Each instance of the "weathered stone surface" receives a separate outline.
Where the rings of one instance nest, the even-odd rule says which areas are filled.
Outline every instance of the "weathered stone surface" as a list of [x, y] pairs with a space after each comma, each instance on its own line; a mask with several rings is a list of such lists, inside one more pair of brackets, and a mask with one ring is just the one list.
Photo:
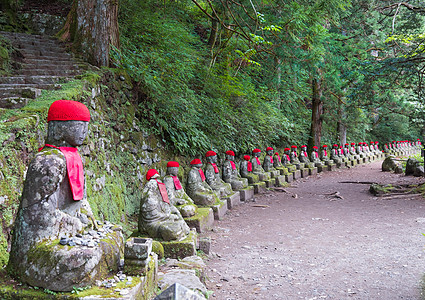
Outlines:
[[162, 290], [174, 284], [175, 283], [179, 283], [183, 285], [192, 290], [199, 292], [204, 295], [206, 294], [207, 290], [205, 286], [196, 275], [195, 270], [190, 270], [174, 269], [169, 271], [159, 278], [158, 284], [161, 289]]
[[205, 300], [206, 298], [202, 295], [199, 293], [193, 291], [178, 283], [174, 283], [159, 295], [154, 298], [154, 300]]
[[409, 158], [406, 164], [405, 175], [412, 175], [417, 177], [424, 176], [424, 167], [420, 165], [419, 161], [413, 158]]
[[227, 205], [228, 209], [231, 209], [235, 207], [236, 206], [241, 204], [240, 201], [240, 192], [238, 191], [233, 194], [223, 199], [227, 201]]
[[187, 189], [187, 193], [194, 202], [199, 206], [209, 206], [214, 204], [220, 200], [216, 192], [214, 192], [212, 188], [204, 181], [202, 179], [199, 172], [200, 168], [200, 165], [192, 165], [192, 167], [188, 174], [187, 180], [187, 184], [186, 189]]
[[211, 188], [216, 192], [219, 197], [224, 198], [233, 194], [233, 192], [231, 184], [223, 181], [221, 177], [220, 170], [217, 165], [217, 155], [213, 155], [206, 157], [207, 163], [204, 171], [206, 179], [206, 181]]
[[227, 201], [223, 202], [221, 201], [219, 201], [215, 204], [210, 206], [213, 209], [214, 217], [215, 220], [222, 220], [227, 211], [228, 207], [227, 205]]
[[202, 233], [207, 231], [208, 229], [212, 228], [214, 221], [214, 214], [212, 208], [208, 207], [202, 207], [198, 208], [197, 213], [193, 216], [188, 218], [184, 218], [187, 224], [190, 228], [195, 228], [198, 233]]
[[210, 254], [211, 246], [211, 238], [209, 237], [201, 237], [199, 240], [199, 250], [203, 251], [204, 253], [208, 255]]
[[242, 190], [240, 190], [240, 200], [246, 202], [252, 199], [253, 199], [254, 195], [254, 188], [251, 186], [248, 187]]
[[383, 161], [382, 166], [382, 171], [393, 171], [396, 173], [402, 173], [402, 168], [399, 163], [398, 163], [395, 161], [395, 157], [390, 155]]
[[196, 255], [196, 243], [197, 235], [194, 229], [184, 240], [178, 241], [160, 241], [164, 249], [164, 257], [169, 258], [181, 259], [190, 256]]

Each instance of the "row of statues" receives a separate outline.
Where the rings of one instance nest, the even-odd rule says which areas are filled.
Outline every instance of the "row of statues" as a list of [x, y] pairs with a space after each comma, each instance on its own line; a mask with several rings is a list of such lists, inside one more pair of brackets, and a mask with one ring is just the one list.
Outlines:
[[[11, 274], [27, 284], [57, 291], [67, 291], [90, 284], [106, 275], [109, 270], [117, 269], [123, 249], [123, 236], [121, 227], [96, 221], [87, 198], [83, 164], [77, 149], [86, 138], [90, 119], [90, 112], [84, 104], [68, 100], [58, 100], [51, 105], [48, 112], [48, 131], [45, 145], [41, 148], [28, 167], [21, 200], [13, 230], [10, 257], [7, 268]], [[207, 207], [219, 204], [221, 200], [247, 188], [251, 184], [269, 179], [277, 174], [293, 171], [303, 165], [310, 167], [327, 164], [331, 160], [339, 162], [350, 157], [361, 157], [371, 155], [380, 151], [377, 142], [370, 146], [359, 143], [356, 148], [354, 143], [340, 147], [335, 144], [329, 154], [326, 145], [322, 145], [320, 154], [315, 146], [309, 156], [305, 144], [298, 153], [296, 145], [285, 149], [281, 157], [272, 147], [267, 147], [265, 158], [260, 162], [261, 149], [254, 149], [251, 156], [245, 155], [240, 163], [236, 163], [234, 151], [227, 151], [220, 171], [217, 154], [213, 151], [208, 151], [205, 156], [206, 165], [199, 159], [192, 159], [186, 181], [186, 191], [177, 175], [180, 166], [178, 162], [172, 161], [168, 162], [165, 176], [161, 179], [157, 170], [151, 168], [146, 175], [146, 184], [143, 188], [138, 225], [139, 233], [166, 241], [183, 239], [188, 235], [190, 230], [184, 219], [196, 215], [199, 207]], [[406, 142], [397, 142], [389, 145], [386, 149], [393, 149], [413, 146]], [[68, 243], [69, 239], [76, 242]]]

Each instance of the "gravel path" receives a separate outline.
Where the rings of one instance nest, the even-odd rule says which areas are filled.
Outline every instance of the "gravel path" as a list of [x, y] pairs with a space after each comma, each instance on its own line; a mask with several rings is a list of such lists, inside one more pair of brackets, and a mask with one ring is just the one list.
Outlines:
[[[284, 192], [274, 192], [257, 197], [256, 202], [241, 205], [229, 212], [224, 221], [219, 221], [211, 233], [213, 254], [207, 263], [209, 268], [207, 287], [215, 292], [210, 299], [411, 299], [422, 299], [422, 277], [425, 272], [425, 235], [425, 199], [419, 196], [385, 199], [375, 197], [368, 192], [369, 184], [359, 184], [339, 183], [343, 181], [369, 181], [381, 183], [423, 183], [425, 179], [380, 172], [381, 161], [348, 169], [339, 170], [297, 181]], [[341, 199], [328, 194], [339, 192]]]

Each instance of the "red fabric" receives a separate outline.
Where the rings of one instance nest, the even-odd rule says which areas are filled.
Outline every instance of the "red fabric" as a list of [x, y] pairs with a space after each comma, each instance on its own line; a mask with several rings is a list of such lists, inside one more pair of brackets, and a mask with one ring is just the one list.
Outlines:
[[182, 188], [181, 182], [180, 181], [178, 177], [176, 176], [171, 176], [173, 179], [174, 185], [176, 190], [181, 190]]
[[244, 160], [249, 161], [251, 157], [249, 155], [245, 155], [244, 158]]
[[[84, 196], [84, 169], [82, 163], [81, 158], [76, 147], [58, 147], [51, 145], [47, 144], [44, 146], [55, 148], [60, 150], [64, 155], [66, 160], [67, 168], [67, 172], [68, 178], [70, 185], [73, 198], [76, 201], [82, 200]], [[43, 147], [38, 150], [40, 151], [45, 147]]]
[[170, 161], [167, 163], [167, 167], [179, 167], [179, 163], [175, 161]]
[[201, 164], [202, 164], [202, 161], [199, 159], [196, 159], [192, 160], [190, 164], [192, 165]]
[[158, 174], [160, 174], [156, 171], [158, 170], [153, 169], [149, 169], [147, 173], [146, 174], [146, 180], [149, 181], [153, 175]]
[[290, 162], [290, 158], [289, 155], [285, 154], [287, 158], [287, 161]]
[[219, 170], [216, 164], [214, 163], [210, 163], [213, 167], [216, 174], [219, 173]]
[[324, 150], [325, 156], [327, 156], [327, 152], [328, 151]]
[[236, 166], [234, 162], [232, 161], [230, 161], [230, 165], [231, 164], [233, 170], [236, 170]]
[[261, 152], [261, 150], [257, 148], [252, 151], [253, 153], [257, 153]]
[[273, 150], [271, 151], [275, 150], [271, 147], [267, 147], [266, 150], [266, 151]]
[[281, 158], [278, 152], [275, 153], [275, 154], [277, 157], [279, 162], [281, 163]]
[[313, 149], [318, 149], [318, 147], [317, 146], [313, 146]]
[[260, 165], [261, 165], [260, 161], [258, 157], [255, 157], [256, 159], [257, 164]]
[[319, 156], [316, 150], [315, 155], [317, 159]]
[[252, 172], [252, 164], [249, 160], [247, 163], [248, 163], [247, 167], [247, 171], [250, 172]]
[[293, 154], [296, 156], [294, 157], [298, 157], [297, 153], [294, 151], [293, 150]]
[[273, 164], [274, 163], [273, 158], [274, 157], [270, 156], [270, 163]]
[[306, 147], [308, 147], [306, 145], [302, 145], [301, 148]]
[[168, 196], [168, 195], [165, 184], [160, 182], [156, 179], [155, 179], [158, 185], [158, 188], [162, 197], [163, 201], [169, 204], [170, 204], [170, 202]]
[[296, 149], [298, 147], [294, 145], [291, 146], [292, 149]]
[[305, 157], [309, 157], [308, 156], [306, 151], [302, 151]]
[[321, 147], [326, 148], [327, 148], [327, 145], [324, 145]]
[[284, 148], [284, 151], [290, 151], [290, 148]]
[[53, 102], [50, 107], [48, 113], [47, 122], [54, 121], [90, 121], [90, 113], [87, 107], [82, 103], [76, 101], [68, 100], [58, 100]]
[[230, 151], [226, 151], [227, 156], [228, 155], [235, 156], [235, 153], [233, 151], [229, 150]]
[[205, 156], [208, 157], [217, 155], [215, 154], [217, 153], [211, 150], [207, 152]]
[[204, 179], [206, 179], [203, 171], [201, 170], [203, 169], [199, 169], [198, 171], [201, 177], [201, 180], [204, 181], [206, 180]]

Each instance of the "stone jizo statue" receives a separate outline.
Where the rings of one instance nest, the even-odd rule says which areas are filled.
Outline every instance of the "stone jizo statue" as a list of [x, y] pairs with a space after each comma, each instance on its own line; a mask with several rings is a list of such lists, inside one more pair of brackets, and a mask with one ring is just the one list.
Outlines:
[[188, 174], [187, 179], [187, 193], [195, 203], [196, 205], [204, 207], [213, 205], [219, 202], [219, 197], [213, 189], [207, 184], [205, 175], [202, 169], [202, 163], [200, 159], [195, 159], [191, 161], [191, 169]]
[[150, 169], [146, 175], [147, 182], [143, 190], [140, 206], [138, 225], [139, 233], [142, 234], [147, 234], [152, 238], [159, 238], [166, 241], [179, 240], [186, 238], [190, 230], [177, 208], [170, 202], [165, 184], [160, 181], [158, 172], [154, 169]]
[[299, 156], [299, 161], [302, 163], [310, 163], [310, 160], [307, 153], [307, 146], [302, 144], [301, 149]]
[[212, 151], [208, 151], [206, 154], [207, 165], [206, 163], [205, 173], [206, 181], [215, 192], [221, 197], [226, 197], [231, 195], [234, 193], [230, 184], [222, 180], [221, 176], [220, 171], [217, 165], [217, 156], [216, 152]]
[[[90, 113], [85, 105], [76, 101], [58, 100], [50, 106], [47, 117], [48, 129], [46, 142], [29, 165], [24, 184], [22, 196], [14, 226], [9, 262], [7, 268], [10, 273], [24, 283], [54, 291], [68, 291], [91, 284], [107, 275], [110, 269], [114, 270], [118, 268], [121, 252], [123, 248], [123, 237], [120, 228], [113, 225], [102, 227], [102, 235], [98, 234], [96, 222], [86, 196], [86, 185], [82, 161], [77, 149], [83, 142], [87, 136]], [[92, 231], [93, 235], [90, 238], [83, 233]], [[100, 236], [107, 241], [101, 243]]]
[[183, 217], [190, 217], [196, 215], [197, 208], [194, 204], [193, 200], [187, 195], [178, 177], [179, 163], [175, 161], [171, 161], [167, 163], [167, 169], [165, 177], [163, 178], [163, 182], [166, 186], [169, 200], [171, 204], [175, 206]]
[[327, 149], [327, 145], [322, 145], [321, 150], [320, 156], [320, 160], [322, 161], [326, 164], [328, 164], [330, 162]]
[[241, 177], [246, 178], [248, 179], [248, 183], [253, 184], [251, 183], [255, 183], [259, 181], [258, 175], [253, 174], [252, 170], [253, 172], [252, 162], [250, 161], [251, 157], [248, 155], [244, 155], [244, 159], [240, 164], [240, 173]]
[[273, 152], [274, 152], [272, 147], [267, 147], [266, 150], [266, 156], [264, 157], [263, 164], [263, 169], [267, 172], [276, 171], [275, 167], [274, 166]]
[[299, 165], [300, 163], [300, 161], [298, 157], [297, 150], [297, 146], [293, 145], [291, 147], [291, 155], [290, 153], [291, 164], [295, 165]]
[[226, 182], [231, 184], [232, 189], [237, 191], [245, 188], [248, 187], [248, 179], [246, 178], [242, 178], [239, 173], [237, 169], [236, 164], [234, 161], [235, 155], [233, 151], [229, 150], [230, 151], [226, 151], [226, 159], [223, 164], [223, 180]]
[[338, 167], [342, 164], [342, 160], [340, 156], [340, 152], [339, 147], [337, 144], [334, 144], [332, 149], [330, 158], [337, 164], [337, 168]]
[[323, 163], [320, 159], [318, 151], [318, 147], [317, 146], [313, 146], [313, 150], [311, 154], [311, 160], [317, 168], [318, 167], [323, 167]]
[[257, 148], [252, 151], [253, 156], [251, 160], [252, 165], [253, 169], [253, 174], [258, 175], [262, 178], [259, 180], [270, 180], [271, 176], [270, 177], [270, 173], [266, 173], [262, 166], [259, 158], [261, 155], [261, 150]]

